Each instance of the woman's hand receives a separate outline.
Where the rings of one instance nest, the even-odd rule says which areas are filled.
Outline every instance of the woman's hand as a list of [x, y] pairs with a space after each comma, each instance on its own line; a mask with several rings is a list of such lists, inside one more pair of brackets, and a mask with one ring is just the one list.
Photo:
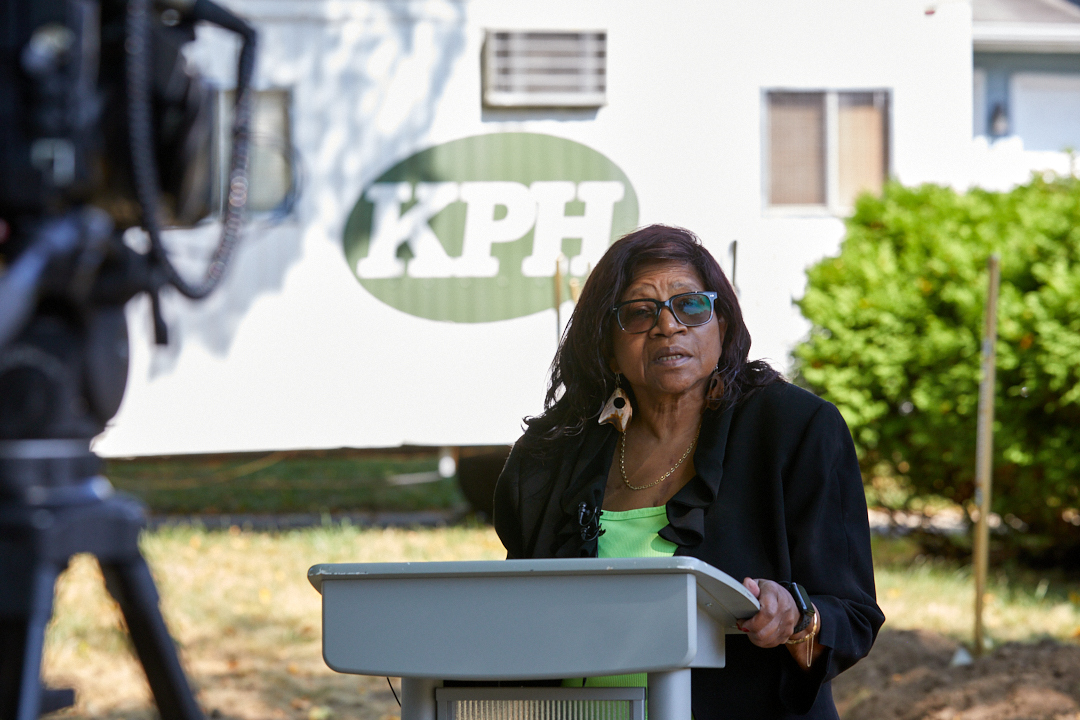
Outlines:
[[784, 587], [770, 580], [747, 578], [743, 582], [744, 586], [758, 599], [760, 606], [759, 612], [749, 619], [738, 622], [738, 627], [746, 633], [752, 643], [760, 647], [769, 648], [784, 644], [791, 636], [794, 629], [800, 618], [800, 614], [793, 597]]

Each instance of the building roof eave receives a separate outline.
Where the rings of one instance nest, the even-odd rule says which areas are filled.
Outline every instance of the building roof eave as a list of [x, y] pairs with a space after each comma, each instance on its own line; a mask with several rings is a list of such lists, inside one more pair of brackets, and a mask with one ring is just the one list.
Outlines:
[[1005, 22], [974, 22], [972, 26], [973, 50], [977, 52], [1034, 53], [1073, 53], [1080, 54], [1080, 23], [1027, 23]]

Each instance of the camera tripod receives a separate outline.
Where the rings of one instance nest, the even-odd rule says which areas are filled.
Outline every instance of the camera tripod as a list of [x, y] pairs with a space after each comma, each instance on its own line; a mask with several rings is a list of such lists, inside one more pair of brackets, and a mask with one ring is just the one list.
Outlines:
[[0, 720], [36, 720], [40, 714], [73, 703], [70, 692], [43, 690], [39, 675], [46, 628], [52, 613], [54, 584], [74, 553], [91, 553], [99, 560], [107, 589], [118, 603], [163, 720], [201, 720], [203, 716], [189, 686], [159, 608], [157, 591], [147, 565], [138, 548], [138, 535], [145, 523], [145, 509], [135, 500], [112, 493], [111, 484], [96, 472], [101, 463], [84, 440], [20, 440], [0, 442], [0, 474], [7, 488], [20, 488], [21, 496], [0, 500], [0, 575], [5, 581], [0, 591]]
[[[158, 594], [137, 542], [146, 514], [139, 502], [113, 493], [89, 444], [118, 411], [128, 376], [128, 336], [124, 305], [137, 294], [150, 295], [156, 343], [168, 343], [159, 292], [168, 285], [192, 300], [204, 298], [218, 286], [238, 243], [247, 199], [252, 80], [257, 36], [251, 25], [211, 0], [4, 0], [0, 23], [0, 229], [0, 720], [36, 720], [40, 714], [74, 703], [72, 692], [42, 689], [40, 671], [46, 628], [52, 613], [55, 582], [75, 553], [96, 555], [108, 589], [119, 605], [163, 720], [201, 720], [203, 716], [187, 682], [158, 605]], [[211, 211], [212, 101], [209, 86], [187, 68], [181, 49], [194, 39], [197, 22], [214, 24], [240, 37], [230, 152], [221, 210], [221, 238], [203, 279], [192, 284], [173, 267], [161, 236], [165, 225], [190, 226]], [[139, 225], [150, 239], [150, 252], [138, 253], [123, 243], [124, 230]]]

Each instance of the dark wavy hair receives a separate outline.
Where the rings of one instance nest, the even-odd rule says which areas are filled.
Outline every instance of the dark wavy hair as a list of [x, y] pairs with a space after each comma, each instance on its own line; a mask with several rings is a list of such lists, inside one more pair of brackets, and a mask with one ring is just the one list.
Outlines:
[[724, 391], [716, 411], [733, 406], [759, 388], [782, 379], [777, 371], [763, 361], [746, 362], [751, 341], [733, 288], [717, 262], [694, 234], [684, 228], [653, 224], [626, 235], [612, 244], [588, 277], [552, 364], [544, 411], [541, 415], [525, 419], [528, 429], [525, 440], [530, 444], [539, 445], [581, 432], [586, 422], [597, 417], [616, 384], [616, 376], [608, 365], [613, 353], [612, 334], [620, 331], [611, 310], [642, 267], [659, 263], [679, 263], [691, 268], [700, 276], [706, 289], [718, 292], [714, 311], [727, 322], [719, 365], [719, 378]]

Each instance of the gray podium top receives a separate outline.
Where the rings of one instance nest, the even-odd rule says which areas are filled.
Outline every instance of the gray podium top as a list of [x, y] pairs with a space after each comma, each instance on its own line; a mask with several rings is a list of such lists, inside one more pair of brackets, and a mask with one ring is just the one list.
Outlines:
[[736, 632], [735, 621], [756, 614], [759, 604], [739, 582], [702, 561], [687, 557], [658, 558], [568, 559], [408, 563], [322, 564], [309, 569], [309, 581], [323, 596], [323, 656], [329, 667], [340, 672], [401, 677], [485, 680], [520, 680], [666, 671], [689, 667], [724, 667], [724, 633]]

